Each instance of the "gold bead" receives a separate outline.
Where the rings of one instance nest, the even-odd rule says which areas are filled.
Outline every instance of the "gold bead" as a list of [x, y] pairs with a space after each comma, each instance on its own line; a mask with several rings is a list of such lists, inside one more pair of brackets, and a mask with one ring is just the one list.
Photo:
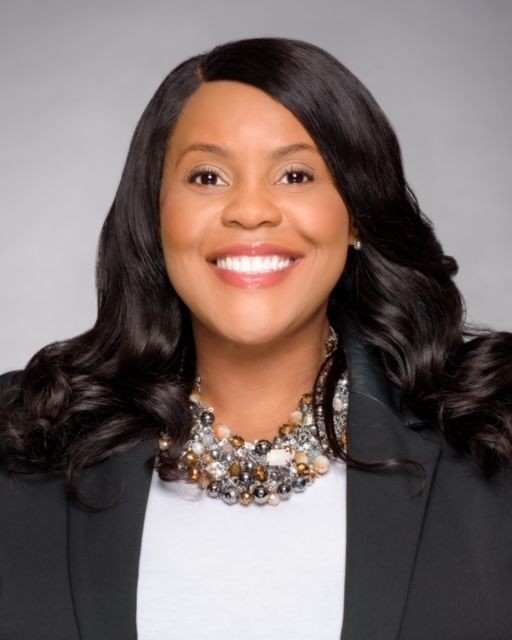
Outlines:
[[211, 478], [210, 478], [206, 475], [201, 474], [198, 481], [202, 488], [205, 489], [211, 482]]
[[190, 468], [189, 473], [190, 479], [195, 482], [198, 482], [200, 478], [200, 469], [194, 466]]
[[196, 462], [197, 460], [197, 456], [191, 451], [187, 451], [185, 455], [185, 459], [188, 464], [192, 464]]
[[231, 477], [237, 477], [239, 476], [241, 472], [241, 468], [240, 463], [235, 461], [230, 464], [229, 469], [229, 473]]
[[244, 439], [239, 435], [233, 435], [230, 441], [231, 443], [234, 447], [238, 448], [242, 447], [245, 443]]
[[313, 396], [311, 393], [307, 393], [303, 395], [301, 399], [301, 403], [307, 405], [312, 405], [313, 403]]
[[201, 457], [202, 462], [206, 465], [210, 464], [211, 463], [215, 460], [214, 459], [209, 453], [204, 453]]
[[292, 434], [295, 428], [294, 425], [287, 423], [288, 424], [284, 424], [279, 427], [279, 435], [282, 437]]
[[239, 497], [239, 501], [242, 505], [246, 505], [246, 506], [252, 503], [253, 501], [253, 497], [251, 493], [249, 491], [245, 490], [246, 491], [242, 491]]
[[261, 482], [265, 481], [267, 478], [267, 472], [264, 466], [262, 465], [257, 465], [254, 470], [253, 474], [255, 479]]
[[310, 468], [307, 464], [303, 463], [299, 463], [297, 466], [297, 471], [300, 476], [306, 476], [310, 474]]

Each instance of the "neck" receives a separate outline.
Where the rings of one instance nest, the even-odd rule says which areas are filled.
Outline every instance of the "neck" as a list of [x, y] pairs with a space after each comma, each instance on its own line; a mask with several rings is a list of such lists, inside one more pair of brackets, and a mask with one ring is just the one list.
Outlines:
[[213, 407], [216, 421], [227, 424], [232, 431], [251, 441], [262, 439], [272, 440], [278, 428], [297, 407], [301, 395], [312, 390], [318, 372], [324, 358], [324, 343], [329, 333], [328, 319], [324, 316], [305, 327], [265, 345], [244, 345], [230, 341], [212, 332], [202, 325], [194, 324], [194, 335], [197, 359], [197, 372], [201, 378], [201, 396], [203, 401]]

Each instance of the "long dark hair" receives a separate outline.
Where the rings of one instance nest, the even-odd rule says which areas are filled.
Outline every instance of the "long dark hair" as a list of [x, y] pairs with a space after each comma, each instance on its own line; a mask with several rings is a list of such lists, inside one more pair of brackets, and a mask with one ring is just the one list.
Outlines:
[[[428, 219], [423, 215], [404, 177], [398, 141], [389, 123], [370, 93], [350, 71], [324, 50], [306, 42], [281, 38], [255, 38], [226, 43], [183, 62], [167, 76], [146, 108], [136, 128], [117, 193], [101, 233], [97, 267], [98, 315], [94, 327], [80, 336], [45, 347], [34, 356], [6, 396], [0, 416], [3, 431], [0, 448], [1, 464], [13, 470], [27, 464], [34, 471], [64, 471], [69, 492], [77, 498], [81, 470], [158, 434], [166, 427], [175, 442], [166, 461], [158, 467], [163, 480], [177, 478], [177, 460], [191, 428], [188, 398], [195, 371], [195, 355], [189, 312], [173, 289], [165, 269], [159, 231], [159, 192], [166, 146], [182, 108], [201, 83], [219, 80], [239, 81], [261, 89], [292, 111], [314, 139], [354, 220], [365, 249], [350, 253], [344, 273], [331, 294], [328, 314], [332, 325], [339, 334], [342, 314], [354, 320], [364, 341], [375, 349], [389, 378], [400, 387], [403, 404], [431, 420], [457, 450], [476, 457], [487, 476], [512, 460], [512, 334], [484, 332], [471, 335], [465, 327], [463, 299], [452, 279], [458, 268], [454, 259], [445, 255]], [[330, 370], [323, 407], [333, 450], [350, 465], [365, 466], [343, 453], [335, 439], [330, 408], [335, 380], [345, 365], [341, 348]]]

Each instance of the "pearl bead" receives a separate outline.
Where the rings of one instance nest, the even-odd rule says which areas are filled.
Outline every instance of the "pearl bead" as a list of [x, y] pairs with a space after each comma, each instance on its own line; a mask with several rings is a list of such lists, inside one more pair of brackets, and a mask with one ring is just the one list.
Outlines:
[[316, 472], [320, 474], [325, 474], [329, 470], [330, 464], [329, 459], [324, 455], [320, 455], [316, 457], [313, 463], [313, 467]]
[[201, 442], [197, 441], [193, 443], [191, 448], [194, 454], [199, 455], [201, 455], [204, 451], [204, 446]]
[[209, 447], [213, 444], [215, 440], [213, 434], [211, 433], [205, 433], [202, 438], [202, 441], [205, 447]]
[[223, 477], [226, 473], [226, 468], [222, 463], [218, 462], [213, 462], [206, 467], [206, 471], [214, 480], [218, 480]]
[[294, 459], [296, 464], [303, 463], [303, 464], [307, 464], [308, 462], [308, 458], [307, 454], [303, 451], [297, 451], [295, 454]]
[[169, 436], [165, 435], [164, 435], [160, 437], [159, 442], [159, 447], [160, 451], [167, 451], [171, 445], [172, 442]]
[[301, 411], [297, 410], [290, 414], [288, 418], [288, 422], [293, 425], [297, 425], [301, 423], [302, 419], [302, 415]]
[[272, 506], [276, 506], [279, 504], [280, 500], [277, 494], [273, 492], [268, 495], [267, 503]]
[[213, 429], [214, 433], [218, 440], [228, 439], [229, 438], [231, 434], [231, 430], [225, 424], [221, 423], [216, 423]]

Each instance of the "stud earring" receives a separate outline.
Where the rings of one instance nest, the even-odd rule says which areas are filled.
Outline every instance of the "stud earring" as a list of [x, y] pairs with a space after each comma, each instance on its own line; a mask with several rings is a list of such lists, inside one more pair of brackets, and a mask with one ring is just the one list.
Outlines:
[[362, 243], [358, 238], [354, 243], [353, 247], [354, 247], [355, 250], [360, 251], [362, 248]]

